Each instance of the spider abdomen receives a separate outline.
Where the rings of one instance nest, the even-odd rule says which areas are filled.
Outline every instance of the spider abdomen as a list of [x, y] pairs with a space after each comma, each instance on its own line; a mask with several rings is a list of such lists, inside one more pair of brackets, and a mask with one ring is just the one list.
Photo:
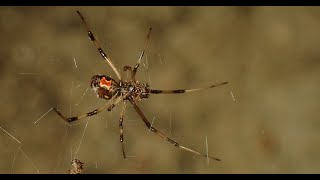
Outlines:
[[111, 99], [117, 92], [116, 89], [117, 86], [118, 88], [118, 84], [115, 80], [108, 76], [104, 75], [96, 75], [91, 78], [91, 87], [95, 92], [97, 95], [97, 97], [107, 100]]

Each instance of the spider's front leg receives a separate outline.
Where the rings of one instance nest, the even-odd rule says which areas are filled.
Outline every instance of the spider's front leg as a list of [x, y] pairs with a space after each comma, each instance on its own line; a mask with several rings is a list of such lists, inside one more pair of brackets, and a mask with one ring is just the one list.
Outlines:
[[137, 70], [140, 65], [142, 59], [145, 53], [146, 48], [147, 50], [149, 40], [150, 38], [152, 27], [150, 27], [148, 32], [147, 35], [144, 47], [140, 54], [138, 61], [134, 67], [134, 69], [132, 71], [132, 78], [135, 82], [135, 77]]
[[135, 82], [136, 82], [135, 77], [137, 71], [139, 66], [140, 66], [141, 61], [145, 53], [146, 48], [147, 48], [151, 33], [152, 28], [150, 27], [148, 32], [144, 47], [140, 54], [138, 61], [132, 70], [132, 67], [127, 65], [128, 66], [124, 66], [123, 70], [125, 71], [129, 70], [131, 75], [131, 79]]
[[123, 70], [126, 71], [130, 70], [129, 71], [131, 76], [131, 79], [135, 82], [136, 81], [135, 78], [134, 73], [133, 75], [132, 67], [127, 65], [125, 66], [124, 66]]

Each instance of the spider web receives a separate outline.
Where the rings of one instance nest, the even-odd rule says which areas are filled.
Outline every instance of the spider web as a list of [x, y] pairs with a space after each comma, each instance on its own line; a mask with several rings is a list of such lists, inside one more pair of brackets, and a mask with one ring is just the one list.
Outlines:
[[[6, 111], [1, 125], [3, 134], [2, 139], [7, 139], [8, 150], [11, 156], [7, 158], [6, 169], [0, 172], [8, 173], [68, 173], [71, 160], [76, 158], [85, 163], [85, 172], [157, 172], [158, 169], [144, 168], [144, 165], [153, 162], [157, 164], [169, 164], [167, 160], [173, 167], [176, 161], [184, 161], [179, 156], [194, 157], [186, 152], [174, 157], [181, 152], [147, 131], [144, 125], [131, 107], [127, 107], [125, 118], [124, 143], [128, 158], [124, 165], [123, 170], [118, 170], [118, 165], [123, 166], [119, 162], [123, 160], [120, 147], [118, 121], [122, 104], [118, 105], [111, 113], [105, 112], [93, 117], [85, 119], [71, 125], [67, 125], [51, 110], [54, 106], [67, 116], [73, 116], [87, 112], [103, 105], [106, 101], [98, 99], [89, 87], [90, 77], [95, 74], [114, 74], [101, 58], [87, 38], [82, 26], [76, 16], [59, 17], [55, 22], [49, 25], [29, 14], [29, 19], [33, 26], [30, 37], [26, 36], [27, 32], [16, 33], [15, 44], [10, 44], [13, 40], [5, 39], [10, 47], [10, 58], [5, 67], [13, 67], [8, 70], [13, 78], [8, 78], [3, 90], [9, 95], [1, 98], [1, 105]], [[126, 31], [114, 29], [112, 36], [106, 32], [106, 28], [99, 23], [91, 16], [89, 22], [93, 31], [122, 74], [122, 67], [127, 64], [133, 66], [137, 59], [144, 40], [144, 27], [135, 29], [132, 42], [141, 42], [133, 44], [118, 43], [125, 34], [130, 34], [132, 29]], [[182, 123], [180, 129], [183, 129], [183, 121], [177, 121], [175, 111], [183, 112], [183, 107], [176, 107], [169, 97], [157, 97], [142, 101], [139, 105], [152, 124], [165, 134], [183, 144], [188, 140], [181, 133], [174, 133]], [[168, 77], [162, 75], [168, 66], [181, 67], [177, 62], [170, 61], [151, 43], [138, 71], [137, 79], [147, 83], [151, 86], [167, 88], [167, 82], [176, 83], [178, 88], [181, 84], [177, 80], [190, 81], [175, 75], [184, 72], [177, 68], [177, 72], [168, 71]], [[18, 22], [22, 22], [23, 9], [16, 9], [5, 12]], [[202, 149], [206, 150], [204, 135], [200, 135]], [[17, 29], [22, 29], [18, 25], [8, 24]], [[45, 20], [51, 23], [53, 18], [49, 16]], [[5, 107], [8, 102], [12, 103], [9, 110]], [[114, 22], [104, 22], [107, 27]], [[71, 10], [64, 10], [64, 14], [68, 14]], [[64, 32], [57, 28], [63, 26]], [[210, 136], [208, 135], [208, 143], [210, 146]], [[118, 50], [122, 45], [125, 50]], [[178, 96], [175, 100], [183, 101]], [[63, 24], [55, 24], [57, 20]], [[158, 154], [165, 158], [157, 158]], [[36, 43], [28, 44], [31, 40]], [[190, 148], [195, 145], [190, 143]], [[181, 115], [182, 119], [187, 117]], [[155, 40], [157, 35], [155, 30]]]

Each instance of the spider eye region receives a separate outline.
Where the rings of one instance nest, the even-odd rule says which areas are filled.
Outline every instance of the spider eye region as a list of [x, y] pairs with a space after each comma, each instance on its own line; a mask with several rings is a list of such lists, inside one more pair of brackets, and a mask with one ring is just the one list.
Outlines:
[[99, 82], [100, 87], [102, 87], [108, 90], [110, 90], [111, 84], [112, 84], [112, 80], [108, 80], [104, 77], [103, 76], [100, 80], [100, 84]]

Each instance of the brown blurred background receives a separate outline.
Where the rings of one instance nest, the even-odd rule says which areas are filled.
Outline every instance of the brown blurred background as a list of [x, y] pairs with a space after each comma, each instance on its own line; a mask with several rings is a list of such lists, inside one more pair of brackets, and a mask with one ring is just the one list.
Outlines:
[[[320, 123], [319, 119], [320, 75], [320, 7], [314, 7], [0, 7], [1, 46], [0, 50], [1, 96], [0, 101], [1, 113], [0, 126], [17, 138], [21, 144], [0, 130], [0, 173], [37, 173], [37, 168], [40, 173], [67, 173], [73, 155], [86, 164], [83, 173], [320, 173]], [[93, 32], [117, 67], [121, 70], [124, 65], [134, 65], [144, 44], [145, 36], [149, 26], [153, 27], [150, 44], [143, 62], [148, 68], [142, 65], [138, 73], [138, 80], [150, 83], [151, 87], [160, 89], [195, 88], [229, 80], [229, 85], [204, 91], [177, 95], [153, 95], [145, 101], [140, 102], [140, 106], [151, 122], [154, 117], [153, 125], [183, 145], [205, 153], [207, 136], [209, 153], [222, 159], [222, 162], [207, 161], [207, 159], [178, 149], [149, 131], [130, 105], [128, 105], [124, 125], [125, 147], [129, 159], [123, 159], [119, 139], [118, 121], [121, 105], [116, 107], [112, 113], [105, 112], [90, 118], [84, 135], [87, 119], [81, 120], [79, 124], [68, 127], [52, 110], [35, 124], [33, 123], [52, 107], [56, 107], [68, 116], [82, 114], [101, 106], [106, 102], [97, 98], [91, 89], [86, 92], [92, 75], [99, 74], [115, 75], [110, 68], [102, 59], [88, 38], [76, 10], [80, 10], [86, 18]], [[77, 148], [83, 135], [81, 146]], [[234, 101], [230, 92], [236, 97]]]

